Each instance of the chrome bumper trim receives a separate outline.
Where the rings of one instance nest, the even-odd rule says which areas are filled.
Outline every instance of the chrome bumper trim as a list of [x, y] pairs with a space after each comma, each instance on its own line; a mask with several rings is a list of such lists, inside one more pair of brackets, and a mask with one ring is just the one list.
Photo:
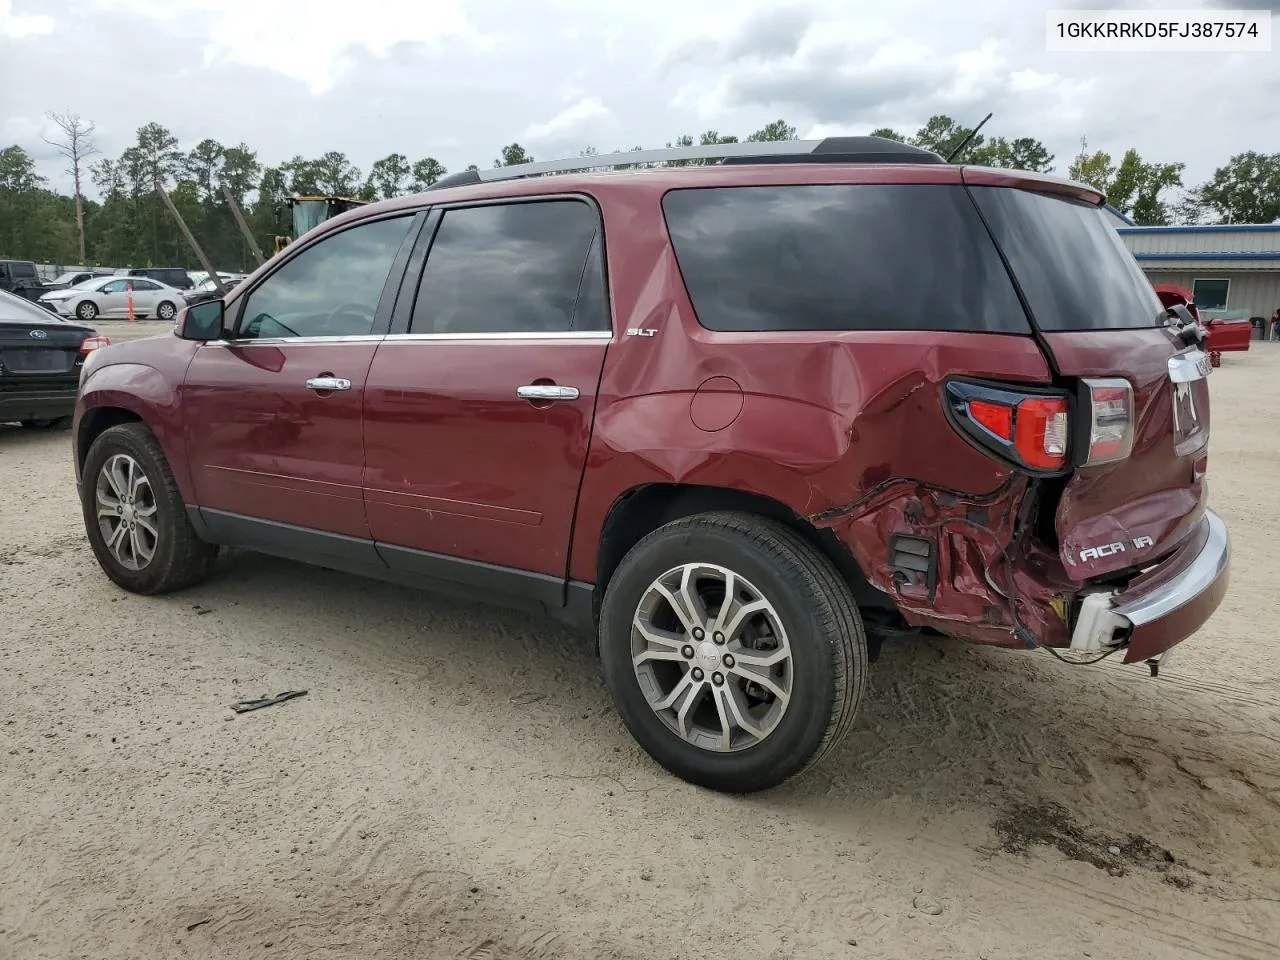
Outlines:
[[1213, 510], [1206, 510], [1204, 521], [1209, 529], [1203, 547], [1188, 567], [1176, 577], [1144, 594], [1123, 603], [1116, 604], [1117, 593], [1092, 593], [1085, 596], [1072, 634], [1070, 649], [1085, 652], [1098, 652], [1119, 646], [1116, 635], [1169, 616], [1211, 587], [1228, 567], [1230, 556], [1230, 538], [1224, 521]]

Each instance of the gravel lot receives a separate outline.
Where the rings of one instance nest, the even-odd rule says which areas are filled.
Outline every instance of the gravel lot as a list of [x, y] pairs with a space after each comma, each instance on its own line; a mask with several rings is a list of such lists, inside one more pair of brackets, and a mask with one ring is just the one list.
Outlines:
[[[870, 700], [846, 745], [815, 774], [749, 800], [709, 794], [670, 778], [639, 752], [611, 710], [588, 641], [546, 623], [244, 553], [226, 554], [213, 581], [183, 594], [149, 600], [120, 592], [99, 572], [81, 532], [67, 436], [0, 427], [0, 958], [35, 958], [731, 958], [1276, 958], [1280, 931], [1280, 594], [1273, 551], [1280, 540], [1280, 348], [1261, 343], [1214, 373], [1213, 499], [1236, 539], [1232, 589], [1221, 611], [1154, 682], [1142, 667], [1061, 665], [1046, 655], [985, 650], [947, 642], [898, 643], [872, 668]], [[310, 695], [254, 714], [232, 715], [230, 702], [302, 687]]]

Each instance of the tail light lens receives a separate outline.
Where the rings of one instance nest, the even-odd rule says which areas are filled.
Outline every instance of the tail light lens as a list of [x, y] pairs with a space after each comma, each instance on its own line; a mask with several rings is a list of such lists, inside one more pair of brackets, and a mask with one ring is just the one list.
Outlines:
[[1055, 470], [1065, 466], [1067, 459], [1068, 421], [1069, 414], [1066, 398], [1037, 398], [1020, 401], [1016, 411], [1015, 447], [1022, 458], [1028, 465], [1037, 469]]
[[110, 345], [110, 339], [103, 336], [94, 336], [85, 339], [81, 344], [79, 350], [83, 354], [88, 354], [101, 347]]
[[1070, 450], [1070, 401], [1066, 395], [1047, 392], [1032, 392], [953, 380], [946, 385], [947, 399], [952, 421], [964, 434], [984, 448], [1019, 467], [1037, 473], [1058, 473], [1068, 467]]
[[1086, 379], [1082, 381], [1082, 398], [1088, 417], [1088, 435], [1080, 437], [1083, 450], [1081, 465], [1089, 466], [1113, 462], [1127, 458], [1132, 450], [1134, 434], [1134, 402], [1132, 386], [1126, 379]]

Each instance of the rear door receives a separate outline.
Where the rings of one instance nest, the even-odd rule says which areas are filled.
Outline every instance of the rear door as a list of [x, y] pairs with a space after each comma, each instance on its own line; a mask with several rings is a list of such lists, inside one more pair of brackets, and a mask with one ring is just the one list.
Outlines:
[[[1154, 289], [1100, 208], [1067, 197], [1000, 186], [971, 186], [971, 191], [1010, 265], [1059, 377], [1065, 380], [1099, 380], [1100, 413], [1121, 415], [1120, 403], [1131, 402], [1131, 450], [1097, 448], [1101, 462], [1076, 468], [1062, 489], [1055, 523], [1063, 565], [1073, 578], [1083, 580], [1149, 563], [1169, 553], [1200, 521], [1207, 496], [1205, 473], [1210, 426], [1207, 357], [1180, 340], [1165, 319], [1165, 309]], [[1077, 450], [1088, 448], [1089, 406], [1082, 392], [1074, 413]]]
[[544, 575], [548, 602], [564, 589], [571, 527], [588, 446], [599, 379], [611, 332], [604, 277], [602, 225], [595, 204], [583, 198], [564, 197], [445, 209], [424, 230], [424, 242], [435, 232], [424, 267], [411, 265], [397, 308], [397, 326], [375, 354], [365, 403], [365, 492], [370, 528], [384, 558], [393, 568], [465, 582], [478, 575], [478, 566], [447, 562], [459, 559]]
[[[258, 545], [271, 536], [309, 545], [305, 552], [322, 556], [327, 546], [340, 549], [332, 539], [305, 535], [309, 531], [368, 540], [361, 486], [364, 461], [362, 410], [367, 371], [386, 327], [406, 256], [415, 215], [403, 214], [351, 225], [292, 252], [230, 308], [237, 324], [227, 340], [201, 345], [189, 366], [182, 397], [189, 460], [199, 504], [210, 526], [224, 530], [224, 539]], [[261, 521], [290, 525], [292, 532], [265, 525]]]
[[158, 283], [145, 277], [136, 277], [132, 279], [133, 293], [134, 312], [153, 315], [160, 300], [163, 289]]

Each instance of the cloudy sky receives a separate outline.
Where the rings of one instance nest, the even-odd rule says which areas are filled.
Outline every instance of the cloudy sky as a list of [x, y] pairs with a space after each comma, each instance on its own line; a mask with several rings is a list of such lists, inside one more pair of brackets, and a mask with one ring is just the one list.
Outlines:
[[[449, 169], [491, 164], [502, 145], [517, 140], [539, 159], [642, 145], [651, 147], [710, 128], [742, 136], [780, 116], [796, 125], [802, 137], [864, 132], [881, 125], [912, 131], [934, 112], [973, 122], [994, 111], [985, 133], [1042, 138], [1063, 172], [1081, 142], [1118, 154], [1133, 145], [1148, 159], [1186, 161], [1188, 182], [1200, 181], [1231, 154], [1249, 149], [1280, 152], [1280, 52], [1246, 54], [1046, 53], [1044, 12], [1050, 8], [1145, 7], [1112, 0], [988, 0], [969, 9], [945, 0], [297, 0], [0, 0], [0, 146], [18, 143], [37, 157], [43, 173], [61, 184], [60, 163], [42, 139], [47, 111], [71, 109], [96, 122], [98, 147], [112, 157], [132, 142], [137, 126], [152, 120], [169, 127], [187, 148], [204, 137], [250, 144], [265, 163], [341, 149], [362, 168], [392, 151], [439, 158]], [[1217, 7], [1280, 8], [1280, 2], [1226, 1]], [[1197, 0], [1160, 5], [1193, 9]]]

